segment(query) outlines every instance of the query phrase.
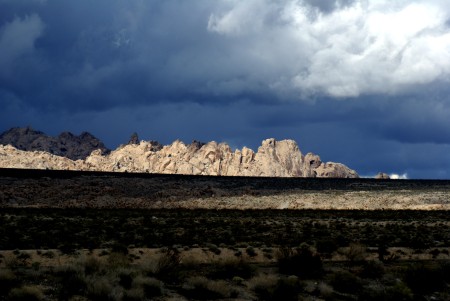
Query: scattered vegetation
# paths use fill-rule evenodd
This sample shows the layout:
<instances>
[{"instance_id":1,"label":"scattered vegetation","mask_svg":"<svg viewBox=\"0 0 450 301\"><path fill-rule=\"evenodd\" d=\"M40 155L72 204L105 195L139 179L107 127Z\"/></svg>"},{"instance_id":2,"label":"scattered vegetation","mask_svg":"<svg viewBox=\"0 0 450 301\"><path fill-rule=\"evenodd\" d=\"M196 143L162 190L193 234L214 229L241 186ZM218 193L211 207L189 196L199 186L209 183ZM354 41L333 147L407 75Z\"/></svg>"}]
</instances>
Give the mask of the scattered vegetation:
<instances>
[{"instance_id":1,"label":"scattered vegetation","mask_svg":"<svg viewBox=\"0 0 450 301\"><path fill-rule=\"evenodd\" d=\"M430 248L437 249L450 245L450 225L447 211L373 211L256 210L178 210L174 211L169 210L95 209L25 209L3 208L0 214L0 250L56 249L69 254L78 249L107 249L124 253L129 246L151 248L198 245L220 255L220 245L248 248L249 253L258 246L275 247L281 246L296 247L302 242L314 245L320 254L331 254L339 248L348 247L351 242L359 246L380 247L380 257L387 258L388 254L382 254L383 249L395 246L422 250Z\"/></svg>"},{"instance_id":2,"label":"scattered vegetation","mask_svg":"<svg viewBox=\"0 0 450 301\"><path fill-rule=\"evenodd\" d=\"M405 212L401 211L371 212L349 211L258 211L152 210L93 210L5 209L0 214L0 300L163 300L171 298L202 300L230 299L253 300L446 300L450 299L450 236L448 214L443 212Z\"/></svg>"},{"instance_id":3,"label":"scattered vegetation","mask_svg":"<svg viewBox=\"0 0 450 301\"><path fill-rule=\"evenodd\" d=\"M323 270L322 261L319 254L314 252L311 247L306 244L302 244L299 248L295 248L295 249L287 247L280 248L278 255L278 266L280 273L288 275L295 275L304 278L319 278L323 275Z\"/></svg>"},{"instance_id":4,"label":"scattered vegetation","mask_svg":"<svg viewBox=\"0 0 450 301\"><path fill-rule=\"evenodd\" d=\"M35 286L25 286L27 285L11 289L11 290L8 295L8 300L21 301L39 301L44 299L44 295L42 291L39 287Z\"/></svg>"}]
</instances>

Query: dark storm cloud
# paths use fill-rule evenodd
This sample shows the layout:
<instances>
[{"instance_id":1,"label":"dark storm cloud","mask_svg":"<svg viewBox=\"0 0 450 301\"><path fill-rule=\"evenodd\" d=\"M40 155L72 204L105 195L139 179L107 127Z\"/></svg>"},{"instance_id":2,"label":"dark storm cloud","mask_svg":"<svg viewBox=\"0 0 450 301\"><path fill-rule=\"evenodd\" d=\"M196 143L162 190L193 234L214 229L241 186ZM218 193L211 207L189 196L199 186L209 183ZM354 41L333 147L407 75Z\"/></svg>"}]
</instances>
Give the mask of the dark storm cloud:
<instances>
[{"instance_id":1,"label":"dark storm cloud","mask_svg":"<svg viewBox=\"0 0 450 301\"><path fill-rule=\"evenodd\" d=\"M444 64L450 54L434 51L433 43L446 48L450 43L442 27L445 23L445 14L441 16L438 5L413 4L400 6L396 11L380 16L380 11L390 6L389 2L373 5L348 1L326 2L314 2L319 9L329 13L319 18L312 16L307 4L293 1L206 2L187 3L182 1L102 1L93 4L88 1L31 1L28 9L24 2L3 1L6 13L2 27L4 41L17 26L32 32L14 35L24 40L17 52L12 46L4 50L3 61L11 61L6 53L13 53L16 61L8 68L12 73L4 77L3 88L16 94L26 102L31 104L74 109L103 109L114 106L170 101L197 101L206 97L210 101L221 102L256 94L285 99L310 99L321 93L333 97L355 97L382 92L403 93L406 89L431 82L449 73L450 65ZM424 11L422 24L406 24L420 9ZM402 50L403 59L399 61L390 55ZM346 27L349 21L362 25L358 29ZM414 64L421 58L428 59L427 66ZM381 21L392 26L398 25L398 29L379 26ZM423 49L423 43L432 45ZM25 52L29 55L24 61Z\"/></svg>"},{"instance_id":2,"label":"dark storm cloud","mask_svg":"<svg viewBox=\"0 0 450 301\"><path fill-rule=\"evenodd\" d=\"M348 6L354 2L354 0L339 0L335 1L325 0L307 0L304 2L310 5L310 6L318 8L321 12L328 13L332 13L335 9L339 9Z\"/></svg>"},{"instance_id":3,"label":"dark storm cloud","mask_svg":"<svg viewBox=\"0 0 450 301\"><path fill-rule=\"evenodd\" d=\"M45 25L45 32L40 31L26 35L16 34L17 39L29 39L18 45L19 49L8 47L9 52L16 56L9 69L11 73L3 78L2 85L3 89L15 94L30 105L78 109L103 109L114 105L138 103L173 93L167 82L171 74L165 74L165 65L172 49L181 49L175 42L183 34L175 32L171 37L170 29L158 24L158 28L153 24L162 8L156 6L146 5L141 17L135 15L139 10L140 1L125 7L118 1L100 1L93 5L89 1L74 2L48 1L30 11L20 10L21 16L15 14L12 20L2 24L2 41L8 42L7 38L12 35L17 27L32 30L38 22ZM20 56L25 50L36 55L25 62ZM2 51L2 62L11 60L6 51ZM137 19L148 20L145 24L132 24ZM152 29L163 30L159 38L158 33L152 34ZM39 83L33 86L29 82ZM127 8L130 15L128 21Z\"/></svg>"},{"instance_id":4,"label":"dark storm cloud","mask_svg":"<svg viewBox=\"0 0 450 301\"><path fill-rule=\"evenodd\" d=\"M9 77L2 77L2 88L18 97L24 102L37 107L77 110L101 110L116 106L161 102L198 101L204 100L219 102L264 92L271 93L262 78L252 78L252 63L232 53L233 49L226 49L227 42L207 31L207 21L211 10L206 2L201 5L177 1L152 2L132 1L128 2L114 1L97 1L95 5L87 1L49 1L26 9L19 5L18 14L13 13L14 5L10 3L12 21L30 29L35 28L40 31L28 37L29 52L36 54L26 61L18 60L11 67ZM12 26L8 23L2 23L5 32ZM21 54L10 47L10 52L17 56ZM41 27L34 26L30 21L40 22ZM4 61L10 60L5 54Z\"/></svg>"},{"instance_id":5,"label":"dark storm cloud","mask_svg":"<svg viewBox=\"0 0 450 301\"><path fill-rule=\"evenodd\" d=\"M326 160L344 162L365 176L381 171L419 177L450 177L450 104L448 82L450 75L450 9L446 1L366 1L350 0L328 1L260 0L238 1L188 1L100 0L96 1L20 0L0 0L0 129L30 125L54 135L66 129L76 132L88 130L105 140L111 148L126 141L130 133L138 131L143 139L157 139L166 144L177 138L189 143L192 139L227 141L234 147L248 146L256 150L263 138L296 139L303 152L314 151ZM424 160L427 154L438 157L435 161Z\"/></svg>"},{"instance_id":6,"label":"dark storm cloud","mask_svg":"<svg viewBox=\"0 0 450 301\"><path fill-rule=\"evenodd\" d=\"M397 110L387 114L383 123L378 126L382 135L390 139L402 142L411 143L424 143L445 144L450 145L450 128L448 127L450 118L450 102L431 102L428 100L422 101L411 100L407 102L403 102L397 106L393 106L392 109Z\"/></svg>"}]
</instances>

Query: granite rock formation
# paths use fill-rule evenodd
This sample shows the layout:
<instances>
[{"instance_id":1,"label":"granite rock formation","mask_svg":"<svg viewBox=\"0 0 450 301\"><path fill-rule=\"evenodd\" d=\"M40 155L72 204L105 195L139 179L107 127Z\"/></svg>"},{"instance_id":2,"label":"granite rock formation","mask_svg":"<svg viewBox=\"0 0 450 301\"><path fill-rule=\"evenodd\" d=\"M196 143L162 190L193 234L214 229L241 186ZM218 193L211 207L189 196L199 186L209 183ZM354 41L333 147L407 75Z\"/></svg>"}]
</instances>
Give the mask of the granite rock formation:
<instances>
[{"instance_id":1,"label":"granite rock formation","mask_svg":"<svg viewBox=\"0 0 450 301\"><path fill-rule=\"evenodd\" d=\"M83 170L83 160L74 161L68 158L58 156L42 151L26 151L20 150L10 145L0 145L0 168L9 168L32 169L41 169L64 170Z\"/></svg>"},{"instance_id":2,"label":"granite rock formation","mask_svg":"<svg viewBox=\"0 0 450 301\"><path fill-rule=\"evenodd\" d=\"M138 144L139 142L138 134L135 131L131 136L129 141L128 144Z\"/></svg>"},{"instance_id":3,"label":"granite rock formation","mask_svg":"<svg viewBox=\"0 0 450 301\"><path fill-rule=\"evenodd\" d=\"M68 158L72 160L84 159L89 156L93 150L101 150L102 154L107 154L109 151L101 141L88 132L83 132L78 136L68 132L64 132L56 137L51 137L40 131L36 131L30 127L22 128L15 127L5 132L0 135L0 145L11 145L20 150L31 151L43 151L51 154Z\"/></svg>"},{"instance_id":4,"label":"granite rock formation","mask_svg":"<svg viewBox=\"0 0 450 301\"><path fill-rule=\"evenodd\" d=\"M388 174L381 172L379 172L375 177L375 179L390 179L390 176Z\"/></svg>"},{"instance_id":5,"label":"granite rock formation","mask_svg":"<svg viewBox=\"0 0 450 301\"><path fill-rule=\"evenodd\" d=\"M344 165L339 163L330 162L326 163L322 162L319 156L310 153L303 155L295 141L291 140L277 141L273 138L264 140L256 152L246 147L234 151L225 143L209 142L205 144L194 140L191 144L186 144L178 140L169 145L164 146L154 141L136 141L137 135L128 144L122 145L117 149L105 154L104 147L93 151L86 158L60 157L55 152L31 151L24 151L10 145L6 146L0 146L0 167L7 168L38 168L68 170L79 170L129 172L139 172L175 174L236 176L291 177L320 177L357 178L358 174ZM33 134L42 137L43 133Z\"/></svg>"}]
</instances>

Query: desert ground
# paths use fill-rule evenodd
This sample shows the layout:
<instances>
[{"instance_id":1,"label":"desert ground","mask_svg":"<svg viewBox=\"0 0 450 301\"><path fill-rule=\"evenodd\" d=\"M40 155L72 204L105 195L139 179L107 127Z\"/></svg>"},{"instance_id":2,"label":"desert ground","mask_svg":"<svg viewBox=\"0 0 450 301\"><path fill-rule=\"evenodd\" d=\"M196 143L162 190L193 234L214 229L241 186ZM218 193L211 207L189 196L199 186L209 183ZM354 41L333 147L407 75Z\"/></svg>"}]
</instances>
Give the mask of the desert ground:
<instances>
[{"instance_id":1,"label":"desert ground","mask_svg":"<svg viewBox=\"0 0 450 301\"><path fill-rule=\"evenodd\" d=\"M24 170L0 170L0 300L450 300L450 219L448 214L450 181L270 178L176 176L170 175L97 173Z\"/></svg>"},{"instance_id":2,"label":"desert ground","mask_svg":"<svg viewBox=\"0 0 450 301\"><path fill-rule=\"evenodd\" d=\"M305 178L237 177L201 176L123 173L6 169L0 169L0 207L6 208L27 207L50 208L121 208L164 209L184 208L189 209L314 209L329 210L336 209L343 210L450 210L450 181L438 180L385 180L363 179Z\"/></svg>"}]
</instances>

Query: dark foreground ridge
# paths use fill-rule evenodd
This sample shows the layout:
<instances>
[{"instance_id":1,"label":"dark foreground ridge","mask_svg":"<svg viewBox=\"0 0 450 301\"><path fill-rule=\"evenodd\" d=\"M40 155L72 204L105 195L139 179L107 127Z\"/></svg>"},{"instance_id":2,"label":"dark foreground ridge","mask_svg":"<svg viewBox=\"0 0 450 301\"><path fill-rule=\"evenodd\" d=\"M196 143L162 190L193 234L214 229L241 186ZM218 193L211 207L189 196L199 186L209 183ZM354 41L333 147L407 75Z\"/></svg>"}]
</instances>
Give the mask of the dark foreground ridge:
<instances>
[{"instance_id":1,"label":"dark foreground ridge","mask_svg":"<svg viewBox=\"0 0 450 301\"><path fill-rule=\"evenodd\" d=\"M291 189L314 190L325 190L329 189L338 190L357 190L361 189L368 190L396 190L409 189L420 190L424 189L441 188L450 189L450 180L441 180L401 179L397 180L387 179L359 178L306 178L284 177L261 177L227 176L189 175L167 174L145 173L133 173L90 171L54 170L0 168L0 178L35 179L49 178L50 179L71 179L80 177L94 179L101 179L105 181L109 179L157 179L162 181L175 182L184 185L195 187L196 184L208 183L217 187L233 189L247 187L251 187L263 190L277 190L282 191Z\"/></svg>"},{"instance_id":2,"label":"dark foreground ridge","mask_svg":"<svg viewBox=\"0 0 450 301\"><path fill-rule=\"evenodd\" d=\"M47 208L103 208L116 209L120 208L161 209L319 209L338 209L383 210L387 209L442 210L450 210L450 180L394 180L323 178L296 178L209 176L162 174L41 170L17 169L0 169L0 208L30 207Z\"/></svg>"}]
</instances>

